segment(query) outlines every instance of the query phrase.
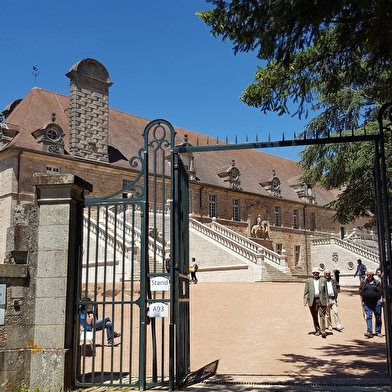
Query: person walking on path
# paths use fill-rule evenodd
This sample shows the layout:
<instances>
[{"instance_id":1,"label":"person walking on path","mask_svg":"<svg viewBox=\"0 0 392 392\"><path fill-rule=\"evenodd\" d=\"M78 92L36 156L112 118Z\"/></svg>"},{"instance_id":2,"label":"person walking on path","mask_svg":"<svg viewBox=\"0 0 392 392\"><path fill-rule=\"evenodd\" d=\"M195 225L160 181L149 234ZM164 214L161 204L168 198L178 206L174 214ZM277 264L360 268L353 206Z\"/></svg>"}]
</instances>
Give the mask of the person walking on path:
<instances>
[{"instance_id":1,"label":"person walking on path","mask_svg":"<svg viewBox=\"0 0 392 392\"><path fill-rule=\"evenodd\" d=\"M366 270L366 266L363 264L361 259L358 259L357 262L357 267L356 271L354 275L354 277L359 276L359 281L361 284L361 282L365 276Z\"/></svg>"},{"instance_id":2,"label":"person walking on path","mask_svg":"<svg viewBox=\"0 0 392 392\"><path fill-rule=\"evenodd\" d=\"M308 278L305 282L304 295L304 306L308 305L310 310L315 330L315 336L321 336L326 339L326 334L325 327L326 309L328 301L328 296L326 280L323 276L320 279L320 274L318 268L313 268L312 273L312 278Z\"/></svg>"},{"instance_id":3,"label":"person walking on path","mask_svg":"<svg viewBox=\"0 0 392 392\"><path fill-rule=\"evenodd\" d=\"M382 323L381 317L382 307L382 291L381 282L374 279L374 275L373 271L366 271L366 278L361 283L359 288L359 292L361 299L361 304L363 308L366 319L366 324L367 330L365 334L364 333L365 337L370 338L374 336L382 337L381 331ZM373 322L372 324L373 317L373 313L375 317L375 332L373 335Z\"/></svg>"},{"instance_id":4,"label":"person walking on path","mask_svg":"<svg viewBox=\"0 0 392 392\"><path fill-rule=\"evenodd\" d=\"M342 331L344 327L342 325L338 313L338 305L337 300L339 291L337 283L331 276L331 270L324 270L324 276L326 280L327 289L328 293L328 301L326 311L326 323L329 331L332 331L332 326L331 309L333 314L336 327L337 331Z\"/></svg>"},{"instance_id":5,"label":"person walking on path","mask_svg":"<svg viewBox=\"0 0 392 392\"><path fill-rule=\"evenodd\" d=\"M198 269L198 266L196 262L195 257L192 257L191 262L190 268L191 276L191 283L192 283L196 284L198 281L196 277L196 273Z\"/></svg>"}]
</instances>

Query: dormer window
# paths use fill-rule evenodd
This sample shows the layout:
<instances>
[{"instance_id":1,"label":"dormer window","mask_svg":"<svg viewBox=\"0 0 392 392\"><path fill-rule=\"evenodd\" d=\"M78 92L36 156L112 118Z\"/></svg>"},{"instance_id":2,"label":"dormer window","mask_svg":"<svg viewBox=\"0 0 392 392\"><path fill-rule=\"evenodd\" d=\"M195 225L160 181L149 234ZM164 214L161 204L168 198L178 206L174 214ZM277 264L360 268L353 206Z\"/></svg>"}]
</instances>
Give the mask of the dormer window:
<instances>
[{"instance_id":1,"label":"dormer window","mask_svg":"<svg viewBox=\"0 0 392 392\"><path fill-rule=\"evenodd\" d=\"M196 167L194 157L192 153L188 152L182 152L180 155L185 168L188 174L190 182L191 181L199 181L199 180L196 175ZM176 144L175 147L187 146L191 146L193 145L189 143L187 134L184 135L184 140L181 144ZM168 155L168 160L170 160L170 158Z\"/></svg>"},{"instance_id":2,"label":"dormer window","mask_svg":"<svg viewBox=\"0 0 392 392\"><path fill-rule=\"evenodd\" d=\"M2 150L11 142L13 138L17 135L18 131L14 129L10 129L6 123L2 122L1 124L0 122L0 151Z\"/></svg>"},{"instance_id":3,"label":"dormer window","mask_svg":"<svg viewBox=\"0 0 392 392\"><path fill-rule=\"evenodd\" d=\"M36 138L37 142L41 146L42 150L51 153L63 155L64 153L64 140L63 142L64 133L61 127L55 122L50 123L45 125L31 134ZM52 121L55 121L55 116L56 115L52 114Z\"/></svg>"},{"instance_id":4,"label":"dormer window","mask_svg":"<svg viewBox=\"0 0 392 392\"><path fill-rule=\"evenodd\" d=\"M241 190L239 176L240 178L240 173L239 169L235 166L235 162L233 159L231 166L227 167L229 168L224 168L219 171L218 174L219 177L224 179L224 182L227 182L229 187L233 189L236 189Z\"/></svg>"},{"instance_id":5,"label":"dormer window","mask_svg":"<svg viewBox=\"0 0 392 392\"><path fill-rule=\"evenodd\" d=\"M268 178L261 179L260 184L261 186L273 196L278 198L282 198L281 191L281 183L280 179L276 176L276 171L272 169L272 176Z\"/></svg>"},{"instance_id":6,"label":"dormer window","mask_svg":"<svg viewBox=\"0 0 392 392\"><path fill-rule=\"evenodd\" d=\"M316 204L314 187L310 184L302 183L292 183L294 184L290 184L290 186L296 193L298 197L306 203L311 204Z\"/></svg>"}]
</instances>

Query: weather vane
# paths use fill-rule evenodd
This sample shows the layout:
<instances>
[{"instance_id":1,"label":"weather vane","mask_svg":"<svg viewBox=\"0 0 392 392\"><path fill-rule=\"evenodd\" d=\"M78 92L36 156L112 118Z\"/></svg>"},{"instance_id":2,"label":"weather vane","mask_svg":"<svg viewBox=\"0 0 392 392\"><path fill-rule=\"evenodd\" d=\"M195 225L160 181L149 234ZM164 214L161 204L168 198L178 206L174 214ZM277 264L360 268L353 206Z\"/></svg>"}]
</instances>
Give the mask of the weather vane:
<instances>
[{"instance_id":1,"label":"weather vane","mask_svg":"<svg viewBox=\"0 0 392 392\"><path fill-rule=\"evenodd\" d=\"M38 74L39 76L39 71L38 66L36 63L33 67L33 71L31 72L34 74L35 84L35 88L36 86L36 81Z\"/></svg>"}]
</instances>

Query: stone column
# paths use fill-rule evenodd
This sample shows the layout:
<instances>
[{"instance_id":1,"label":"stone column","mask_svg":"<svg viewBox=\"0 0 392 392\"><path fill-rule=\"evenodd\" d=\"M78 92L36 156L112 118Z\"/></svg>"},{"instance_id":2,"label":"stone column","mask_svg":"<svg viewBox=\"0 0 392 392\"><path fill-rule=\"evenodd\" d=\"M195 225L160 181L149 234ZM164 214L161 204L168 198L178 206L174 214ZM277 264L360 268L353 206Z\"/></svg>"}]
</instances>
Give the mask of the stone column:
<instances>
[{"instance_id":1,"label":"stone column","mask_svg":"<svg viewBox=\"0 0 392 392\"><path fill-rule=\"evenodd\" d=\"M31 344L32 348L30 372L30 387L54 391L66 390L72 386L74 373L73 358L73 340L76 314L74 306L77 281L77 264L82 235L82 208L80 202L83 198L83 190L92 191L91 184L74 175L66 174L55 175L37 174L34 179L39 216L36 286L34 332L34 338Z\"/></svg>"}]
</instances>

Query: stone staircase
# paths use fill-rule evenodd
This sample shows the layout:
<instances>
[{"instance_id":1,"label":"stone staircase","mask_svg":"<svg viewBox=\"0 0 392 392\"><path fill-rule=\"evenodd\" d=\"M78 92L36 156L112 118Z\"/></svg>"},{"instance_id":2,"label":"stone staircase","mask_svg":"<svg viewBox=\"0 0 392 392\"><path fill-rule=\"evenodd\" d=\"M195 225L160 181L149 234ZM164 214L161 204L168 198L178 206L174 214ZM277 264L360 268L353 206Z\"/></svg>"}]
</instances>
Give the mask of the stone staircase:
<instances>
[{"instance_id":1,"label":"stone staircase","mask_svg":"<svg viewBox=\"0 0 392 392\"><path fill-rule=\"evenodd\" d=\"M195 257L199 265L199 269L200 279L204 281L284 281L297 280L292 275L287 265L285 255L280 255L268 248L221 225L214 221L209 225L202 224L196 220L190 219L190 257Z\"/></svg>"},{"instance_id":2,"label":"stone staircase","mask_svg":"<svg viewBox=\"0 0 392 392\"><path fill-rule=\"evenodd\" d=\"M294 276L290 273L287 273L279 270L272 265L268 264L270 263L265 263L266 272L268 277L269 278L265 281L282 282L300 282L303 280L299 278Z\"/></svg>"},{"instance_id":3,"label":"stone staircase","mask_svg":"<svg viewBox=\"0 0 392 392\"><path fill-rule=\"evenodd\" d=\"M302 281L302 277L293 276L287 265L287 259L285 254L281 255L274 252L271 246L266 243L258 243L218 223L213 219L210 224L204 224L190 217L189 235L190 251L189 257L195 257L199 265L198 274L202 281L216 282L221 281L266 281L283 282ZM378 259L378 252L373 249L369 249L351 241L344 241L332 236L324 238L312 238L312 249L322 248L333 245L354 253L371 261L375 264ZM107 217L102 215L107 221L109 231L101 237L99 247L108 247L108 254L116 254L119 260L122 256L123 244L121 220L117 218L117 223L120 227L114 236L114 220L109 210ZM154 272L154 253L157 260L155 267L157 273L164 272L164 261L170 250L170 241L168 237L165 246L151 237L148 244L148 249L150 272ZM125 222L124 240L127 251L126 258L130 257L128 249L138 250L141 232L137 227ZM132 270L128 268L129 263L125 263L125 276L139 276L140 266L137 253ZM108 274L109 262L105 269L98 267L103 270L99 274ZM116 275L120 276L124 272L116 267ZM94 228L94 222L90 220L90 230ZM97 224L97 230L101 230ZM134 242L130 242L131 237ZM113 266L116 260L112 262Z\"/></svg>"},{"instance_id":4,"label":"stone staircase","mask_svg":"<svg viewBox=\"0 0 392 392\"><path fill-rule=\"evenodd\" d=\"M291 274L286 262L285 256L279 255L272 250L237 233L214 221L209 225L205 225L191 218L189 235L190 243L190 257L195 257L200 267L198 274L205 281L257 281L288 280ZM90 220L90 225L100 231L104 230L107 221L108 232L102 233L99 246L100 248L108 247L108 254L116 254L118 259L122 258L123 240L127 249L133 249L137 252L140 241L140 231L138 227L132 226L126 221L124 232L120 216L115 221L112 213L108 211L100 214L104 224L100 225ZM154 272L154 253L157 260L155 272L163 273L164 253L170 251L169 243L165 246L150 237L149 242L149 262L150 272ZM138 254L136 254L132 270L123 271L119 268L120 264L116 267L116 273L120 278L123 273L127 276L137 276L141 273ZM107 263L105 268L99 267L101 275L110 273L117 261L113 260L112 263ZM118 226L114 236L114 221ZM132 237L134 241L132 246L131 241ZM123 265L128 266L128 262Z\"/></svg>"}]
</instances>

